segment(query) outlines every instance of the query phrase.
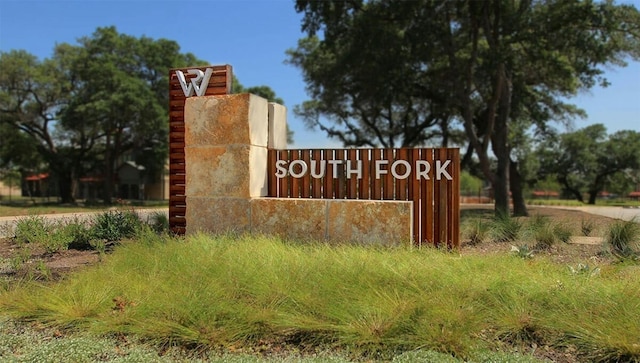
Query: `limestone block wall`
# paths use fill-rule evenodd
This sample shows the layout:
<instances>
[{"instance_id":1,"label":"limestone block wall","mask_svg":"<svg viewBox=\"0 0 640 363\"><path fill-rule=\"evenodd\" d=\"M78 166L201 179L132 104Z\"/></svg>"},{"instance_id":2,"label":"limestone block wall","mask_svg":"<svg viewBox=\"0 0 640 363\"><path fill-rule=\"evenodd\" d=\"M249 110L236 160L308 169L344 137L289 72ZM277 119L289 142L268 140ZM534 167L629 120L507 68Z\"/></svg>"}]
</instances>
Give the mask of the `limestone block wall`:
<instances>
[{"instance_id":1,"label":"limestone block wall","mask_svg":"<svg viewBox=\"0 0 640 363\"><path fill-rule=\"evenodd\" d=\"M187 235L197 232L224 233L229 231L280 235L286 238L349 241L365 243L393 243L409 241L412 235L412 201L386 201L264 198L267 194L267 148L286 149L286 107L249 94L191 97L186 100L184 113L185 125L186 201Z\"/></svg>"}]
</instances>

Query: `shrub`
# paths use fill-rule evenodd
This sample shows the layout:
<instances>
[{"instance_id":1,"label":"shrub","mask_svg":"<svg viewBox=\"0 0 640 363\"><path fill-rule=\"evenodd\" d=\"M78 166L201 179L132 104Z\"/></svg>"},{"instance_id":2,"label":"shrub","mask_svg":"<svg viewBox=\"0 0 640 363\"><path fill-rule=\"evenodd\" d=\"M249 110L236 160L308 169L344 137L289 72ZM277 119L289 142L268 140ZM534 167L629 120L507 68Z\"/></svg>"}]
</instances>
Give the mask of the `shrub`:
<instances>
[{"instance_id":1,"label":"shrub","mask_svg":"<svg viewBox=\"0 0 640 363\"><path fill-rule=\"evenodd\" d=\"M495 241L500 242L513 241L517 239L522 228L522 223L520 220L511 217L507 214L497 215L492 224L491 233Z\"/></svg>"},{"instance_id":2,"label":"shrub","mask_svg":"<svg viewBox=\"0 0 640 363\"><path fill-rule=\"evenodd\" d=\"M469 244L474 245L484 242L488 237L489 232L490 228L489 224L479 219L474 219L465 225L465 230L464 234L467 239L469 239Z\"/></svg>"},{"instance_id":3,"label":"shrub","mask_svg":"<svg viewBox=\"0 0 640 363\"><path fill-rule=\"evenodd\" d=\"M640 237L640 226L634 221L618 221L610 226L606 235L605 243L609 248L611 253L619 259L637 259L640 254L638 250Z\"/></svg>"},{"instance_id":4,"label":"shrub","mask_svg":"<svg viewBox=\"0 0 640 363\"><path fill-rule=\"evenodd\" d=\"M169 222L168 218L166 214L162 212L153 212L148 218L148 223L152 230L157 233L165 233L169 231Z\"/></svg>"},{"instance_id":5,"label":"shrub","mask_svg":"<svg viewBox=\"0 0 640 363\"><path fill-rule=\"evenodd\" d=\"M92 236L97 239L113 242L118 241L124 238L129 238L135 235L135 232L141 227L141 221L135 212L131 211L108 211L98 215L94 220L92 231Z\"/></svg>"},{"instance_id":6,"label":"shrub","mask_svg":"<svg viewBox=\"0 0 640 363\"><path fill-rule=\"evenodd\" d=\"M90 244L92 237L92 233L91 229L87 227L84 223L78 221L74 221L66 224L61 227L70 238L70 242L68 248L72 249L81 250L87 250L92 248Z\"/></svg>"},{"instance_id":7,"label":"shrub","mask_svg":"<svg viewBox=\"0 0 640 363\"><path fill-rule=\"evenodd\" d=\"M15 229L15 238L17 243L37 243L46 241L50 232L51 228L50 224L46 221L44 217L37 215L31 215L24 218L20 218L17 222Z\"/></svg>"},{"instance_id":8,"label":"shrub","mask_svg":"<svg viewBox=\"0 0 640 363\"><path fill-rule=\"evenodd\" d=\"M592 233L595 228L595 223L591 220L586 220L582 219L581 222L581 231L583 235L588 237Z\"/></svg>"},{"instance_id":9,"label":"shrub","mask_svg":"<svg viewBox=\"0 0 640 363\"><path fill-rule=\"evenodd\" d=\"M564 224L556 224L553 228L554 233L559 240L565 243L569 243L571 241L572 231L568 225Z\"/></svg>"}]
</instances>

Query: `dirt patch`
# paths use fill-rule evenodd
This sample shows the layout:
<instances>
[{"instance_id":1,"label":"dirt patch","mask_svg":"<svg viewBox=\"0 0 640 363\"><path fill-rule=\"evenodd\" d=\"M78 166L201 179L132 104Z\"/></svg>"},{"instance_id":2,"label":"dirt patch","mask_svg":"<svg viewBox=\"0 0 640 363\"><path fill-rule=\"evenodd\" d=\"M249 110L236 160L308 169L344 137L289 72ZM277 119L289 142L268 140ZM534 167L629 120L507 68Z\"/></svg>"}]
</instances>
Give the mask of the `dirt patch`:
<instances>
[{"instance_id":1,"label":"dirt patch","mask_svg":"<svg viewBox=\"0 0 640 363\"><path fill-rule=\"evenodd\" d=\"M569 243L559 242L546 249L536 249L532 241L522 240L507 242L495 242L487 241L473 245L469 240L462 238L461 243L461 253L474 255L481 254L506 254L511 252L513 246L519 247L526 245L532 250L534 256L545 256L558 263L565 264L581 264L598 265L611 263L615 260L608 254L603 243L605 235L609 226L617 220L576 210L533 206L529 208L529 217L519 217L518 219L525 225L535 218L543 217L555 224L562 225L572 233ZM462 224L471 219L477 218L490 220L493 216L493 205L462 205ZM588 232L588 236L584 234Z\"/></svg>"},{"instance_id":2,"label":"dirt patch","mask_svg":"<svg viewBox=\"0 0 640 363\"><path fill-rule=\"evenodd\" d=\"M534 206L530 208L530 216L518 218L524 223L538 216L543 216L555 223L563 224L570 228L572 232L571 243L557 243L548 249L533 252L538 256L548 256L554 261L565 264L575 264L579 263L598 264L610 263L613 259L603 252L602 238L608 227L615 221L611 218L589 214L581 211ZM1 238L0 243L0 277L10 277L23 274L30 273L32 277L58 278L66 273L100 262L100 257L98 252L91 250L77 250L71 249L48 254L41 246L27 244L19 246L10 238ZM505 242L485 242L473 245L463 238L461 244L461 254L465 255L482 254L510 253L513 245L522 245L527 241ZM461 213L463 225L467 220L478 218L490 219L493 215L493 205L463 205ZM589 227L590 231L589 236L585 236L581 229Z\"/></svg>"}]
</instances>

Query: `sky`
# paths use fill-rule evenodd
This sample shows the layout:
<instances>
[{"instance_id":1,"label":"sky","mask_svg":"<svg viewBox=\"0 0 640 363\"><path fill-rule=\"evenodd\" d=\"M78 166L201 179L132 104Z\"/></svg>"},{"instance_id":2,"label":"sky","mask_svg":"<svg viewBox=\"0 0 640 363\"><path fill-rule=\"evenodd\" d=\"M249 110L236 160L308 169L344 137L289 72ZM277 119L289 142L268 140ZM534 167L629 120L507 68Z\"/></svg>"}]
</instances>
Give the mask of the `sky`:
<instances>
[{"instance_id":1,"label":"sky","mask_svg":"<svg viewBox=\"0 0 640 363\"><path fill-rule=\"evenodd\" d=\"M212 64L230 64L239 80L246 87L268 85L283 99L288 110L289 127L294 131L294 148L341 147L338 141L328 139L324 133L307 129L293 113L293 106L309 99L301 72L296 68L285 63L287 49L294 48L301 37L301 15L295 12L293 0L213 0L206 1L134 0L37 1L33 0L0 0L0 51L4 52L16 49L23 49L41 59L50 58L57 43L75 44L78 38L91 35L98 27L115 26L119 32L138 37L142 35L156 39L164 38L176 41L181 47L182 52L190 52ZM588 113L588 118L575 120L574 128L581 128L594 123L603 123L610 133L620 130L640 130L640 63L636 62L625 68L609 68L606 75L611 84L608 88L595 88L570 100ZM640 8L640 0L624 1Z\"/></svg>"}]
</instances>

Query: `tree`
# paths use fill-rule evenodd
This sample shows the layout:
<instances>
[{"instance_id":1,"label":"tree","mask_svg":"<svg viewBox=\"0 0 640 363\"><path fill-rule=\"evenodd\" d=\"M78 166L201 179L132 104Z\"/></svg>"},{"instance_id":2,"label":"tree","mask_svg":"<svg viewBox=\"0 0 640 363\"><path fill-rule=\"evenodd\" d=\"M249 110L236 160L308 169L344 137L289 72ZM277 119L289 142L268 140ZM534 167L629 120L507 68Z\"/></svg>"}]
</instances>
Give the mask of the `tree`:
<instances>
[{"instance_id":1,"label":"tree","mask_svg":"<svg viewBox=\"0 0 640 363\"><path fill-rule=\"evenodd\" d=\"M40 61L23 50L0 54L0 121L28 135L37 145L39 153L57 176L62 202L73 202L74 183L84 172L101 170L105 180L104 201L110 204L114 189L113 184L116 162L130 154L136 162L143 163L148 174L159 174L165 164L168 147L168 77L170 68L206 64L191 54L181 54L177 42L164 39L138 38L118 33L114 27L97 28L93 36L80 38L77 45L61 44L55 46L53 58Z\"/></svg>"},{"instance_id":2,"label":"tree","mask_svg":"<svg viewBox=\"0 0 640 363\"><path fill-rule=\"evenodd\" d=\"M71 190L73 169L82 153L76 153L73 148L59 132L59 128L57 124L57 113L67 98L69 91L69 83L61 71L60 64L56 59L40 61L34 56L22 50L13 50L6 53L0 53L0 118L0 124L12 128L13 141L18 141L26 135L32 140L31 149L35 148L42 159L55 172L62 202L69 202L73 200ZM26 161L17 164L29 165ZM18 146L6 144L5 147ZM21 146L26 145L22 141Z\"/></svg>"},{"instance_id":3,"label":"tree","mask_svg":"<svg viewBox=\"0 0 640 363\"><path fill-rule=\"evenodd\" d=\"M640 13L632 6L582 1L434 1L352 1L348 2L297 0L296 9L304 13L303 28L308 34L289 55L290 62L302 69L310 95L315 99L300 106L300 112L307 122L318 127L347 144L356 146L376 144L391 147L400 139L403 146L417 145L437 136L437 126L443 140L447 140L452 118L462 123L470 148L476 153L482 173L491 182L496 198L496 214L503 214L509 211L509 179L514 197L515 214L522 215L527 213L519 184L518 161L512 159L513 146L510 128L526 129L535 127L545 131L548 121L580 115L580 111L562 101L583 89L606 83L602 76L602 65L624 65L625 56L639 57Z\"/></svg>"},{"instance_id":4,"label":"tree","mask_svg":"<svg viewBox=\"0 0 640 363\"><path fill-rule=\"evenodd\" d=\"M640 133L630 130L620 131L608 136L605 127L601 124L595 124L574 132L560 135L558 142L548 142L542 145L539 151L543 166L541 170L543 176L550 175L555 175L558 181L576 200L584 202L583 193L588 193L588 204L594 204L599 193L603 191L611 178L628 178L632 171L640 169Z\"/></svg>"}]
</instances>

